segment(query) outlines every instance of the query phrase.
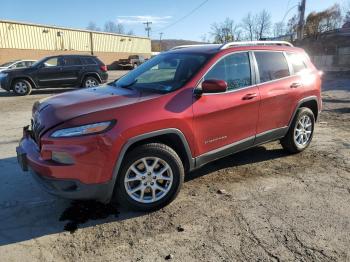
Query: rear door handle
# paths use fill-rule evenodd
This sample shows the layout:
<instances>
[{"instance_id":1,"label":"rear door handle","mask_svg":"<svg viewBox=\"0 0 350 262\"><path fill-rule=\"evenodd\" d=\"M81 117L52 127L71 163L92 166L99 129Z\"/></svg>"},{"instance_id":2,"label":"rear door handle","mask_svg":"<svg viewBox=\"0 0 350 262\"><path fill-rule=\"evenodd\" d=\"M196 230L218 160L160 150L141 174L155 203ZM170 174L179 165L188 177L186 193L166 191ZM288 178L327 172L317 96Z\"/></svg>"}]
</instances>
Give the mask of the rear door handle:
<instances>
[{"instance_id":1,"label":"rear door handle","mask_svg":"<svg viewBox=\"0 0 350 262\"><path fill-rule=\"evenodd\" d=\"M256 93L250 93L252 94L247 94L244 96L243 96L242 100L250 100L255 98L259 95Z\"/></svg>"},{"instance_id":2,"label":"rear door handle","mask_svg":"<svg viewBox=\"0 0 350 262\"><path fill-rule=\"evenodd\" d=\"M297 88L302 87L302 84L300 83L292 83L290 87L291 88Z\"/></svg>"}]
</instances>

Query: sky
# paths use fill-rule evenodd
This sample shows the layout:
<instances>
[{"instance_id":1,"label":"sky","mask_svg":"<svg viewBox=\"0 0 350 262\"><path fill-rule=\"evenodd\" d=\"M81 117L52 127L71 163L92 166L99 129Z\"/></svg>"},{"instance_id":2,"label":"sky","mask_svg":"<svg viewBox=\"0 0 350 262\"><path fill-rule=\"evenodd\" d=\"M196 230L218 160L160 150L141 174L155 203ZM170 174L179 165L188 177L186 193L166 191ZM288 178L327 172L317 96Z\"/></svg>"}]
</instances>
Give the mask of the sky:
<instances>
[{"instance_id":1,"label":"sky","mask_svg":"<svg viewBox=\"0 0 350 262\"><path fill-rule=\"evenodd\" d=\"M248 1L226 0L131 0L105 0L101 1L81 0L61 0L57 1L41 0L1 0L0 15L0 19L27 22L82 29L86 28L90 21L94 22L102 29L105 22L111 20L123 24L127 31L132 30L136 35L145 36L145 32L143 22L147 20L152 22L151 38L158 39L160 31L164 33L163 38L172 39L201 40L203 35L209 35L211 25L215 22L222 22L227 16L238 23L249 12L255 13L265 9L271 13L273 22L281 21L285 15L288 9L298 4L299 0L252 0ZM307 14L312 11L320 11L338 2L342 5L347 0L307 0L306 11ZM286 21L298 11L296 7L286 16ZM198 6L201 7L195 11L184 19L180 19L187 15Z\"/></svg>"}]
</instances>

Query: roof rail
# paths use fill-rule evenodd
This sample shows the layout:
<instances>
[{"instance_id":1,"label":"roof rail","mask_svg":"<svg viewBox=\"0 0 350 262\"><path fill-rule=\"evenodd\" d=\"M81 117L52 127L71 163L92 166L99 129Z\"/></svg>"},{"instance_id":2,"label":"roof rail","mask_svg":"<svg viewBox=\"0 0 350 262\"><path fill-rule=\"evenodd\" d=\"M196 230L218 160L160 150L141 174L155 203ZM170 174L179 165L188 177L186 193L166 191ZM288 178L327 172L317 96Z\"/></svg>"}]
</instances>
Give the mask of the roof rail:
<instances>
[{"instance_id":1,"label":"roof rail","mask_svg":"<svg viewBox=\"0 0 350 262\"><path fill-rule=\"evenodd\" d=\"M236 46L244 46L259 45L263 45L261 46L268 45L281 45L293 47L294 46L290 43L286 41L244 41L240 42L231 42L224 44L220 47L221 50Z\"/></svg>"},{"instance_id":2,"label":"roof rail","mask_svg":"<svg viewBox=\"0 0 350 262\"><path fill-rule=\"evenodd\" d=\"M220 47L220 45L216 44L196 44L192 45L184 45L176 46L170 49L171 50L176 50L185 48L196 47L212 46Z\"/></svg>"},{"instance_id":3,"label":"roof rail","mask_svg":"<svg viewBox=\"0 0 350 262\"><path fill-rule=\"evenodd\" d=\"M228 48L238 46L257 46L262 45L260 46L271 45L276 45L285 46L294 47L292 44L286 41L241 41L239 42L230 42L225 44L219 45L221 44L200 44L188 45L184 45L176 46L170 49L171 50L175 50L193 47L200 47L209 46L218 47L219 50L227 49Z\"/></svg>"}]
</instances>

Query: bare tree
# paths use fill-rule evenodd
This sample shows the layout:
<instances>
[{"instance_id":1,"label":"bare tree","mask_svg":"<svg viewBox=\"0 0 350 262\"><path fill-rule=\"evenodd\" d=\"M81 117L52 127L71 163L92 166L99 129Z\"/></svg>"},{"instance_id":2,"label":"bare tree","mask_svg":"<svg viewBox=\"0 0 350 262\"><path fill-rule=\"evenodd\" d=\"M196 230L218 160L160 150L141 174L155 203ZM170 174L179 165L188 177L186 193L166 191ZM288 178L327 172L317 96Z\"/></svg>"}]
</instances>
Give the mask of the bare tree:
<instances>
[{"instance_id":1,"label":"bare tree","mask_svg":"<svg viewBox=\"0 0 350 262\"><path fill-rule=\"evenodd\" d=\"M241 26L246 37L245 38L251 41L263 39L265 37L269 36L271 29L272 24L271 20L271 16L269 12L265 10L262 10L261 12L255 15L251 13L248 13L242 20Z\"/></svg>"},{"instance_id":2,"label":"bare tree","mask_svg":"<svg viewBox=\"0 0 350 262\"><path fill-rule=\"evenodd\" d=\"M91 20L86 28L87 30L96 31L101 31L101 29L97 26L95 22L92 21Z\"/></svg>"},{"instance_id":3,"label":"bare tree","mask_svg":"<svg viewBox=\"0 0 350 262\"><path fill-rule=\"evenodd\" d=\"M286 34L285 24L282 22L276 22L273 27L273 36L276 37L282 36Z\"/></svg>"},{"instance_id":4,"label":"bare tree","mask_svg":"<svg viewBox=\"0 0 350 262\"><path fill-rule=\"evenodd\" d=\"M118 24L112 21L107 21L104 26L104 31L107 32L120 34L124 34L125 32L124 26L122 24L118 23Z\"/></svg>"},{"instance_id":5,"label":"bare tree","mask_svg":"<svg viewBox=\"0 0 350 262\"><path fill-rule=\"evenodd\" d=\"M210 41L208 37L207 38L207 34L202 34L200 37L201 41L204 43L209 43Z\"/></svg>"},{"instance_id":6,"label":"bare tree","mask_svg":"<svg viewBox=\"0 0 350 262\"><path fill-rule=\"evenodd\" d=\"M350 22L350 10L346 12L344 16L344 23L346 23Z\"/></svg>"},{"instance_id":7,"label":"bare tree","mask_svg":"<svg viewBox=\"0 0 350 262\"><path fill-rule=\"evenodd\" d=\"M248 39L251 41L253 41L255 38L255 33L257 25L256 24L256 20L254 16L252 13L248 13L242 20L242 22L241 26L243 30L246 34Z\"/></svg>"},{"instance_id":8,"label":"bare tree","mask_svg":"<svg viewBox=\"0 0 350 262\"><path fill-rule=\"evenodd\" d=\"M236 40L237 40L238 36L240 35L239 26L235 24L235 23L232 19L228 18L227 18L221 23L216 23L212 24L211 29L211 34L214 38L214 42L217 43L223 43L230 42Z\"/></svg>"},{"instance_id":9,"label":"bare tree","mask_svg":"<svg viewBox=\"0 0 350 262\"><path fill-rule=\"evenodd\" d=\"M291 34L293 35L297 33L298 27L298 17L299 16L295 15L291 18L290 18L287 24L287 29L286 27L287 33L287 34Z\"/></svg>"},{"instance_id":10,"label":"bare tree","mask_svg":"<svg viewBox=\"0 0 350 262\"><path fill-rule=\"evenodd\" d=\"M345 23L349 23L350 21L350 1L349 1L345 3L342 8L344 20L342 21Z\"/></svg>"},{"instance_id":11,"label":"bare tree","mask_svg":"<svg viewBox=\"0 0 350 262\"><path fill-rule=\"evenodd\" d=\"M271 15L268 11L264 9L256 16L257 24L255 33L257 40L262 39L270 34L270 32L272 24L271 19Z\"/></svg>"},{"instance_id":12,"label":"bare tree","mask_svg":"<svg viewBox=\"0 0 350 262\"><path fill-rule=\"evenodd\" d=\"M125 34L130 35L135 35L134 31L131 29Z\"/></svg>"}]
</instances>

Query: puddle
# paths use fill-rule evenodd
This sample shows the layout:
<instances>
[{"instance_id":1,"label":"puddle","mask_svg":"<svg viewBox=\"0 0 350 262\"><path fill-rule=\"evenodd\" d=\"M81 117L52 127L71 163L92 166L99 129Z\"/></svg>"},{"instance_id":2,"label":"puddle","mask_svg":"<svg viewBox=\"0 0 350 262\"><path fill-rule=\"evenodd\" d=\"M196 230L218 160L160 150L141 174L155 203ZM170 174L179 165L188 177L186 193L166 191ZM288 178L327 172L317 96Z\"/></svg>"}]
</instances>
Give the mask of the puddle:
<instances>
[{"instance_id":1,"label":"puddle","mask_svg":"<svg viewBox=\"0 0 350 262\"><path fill-rule=\"evenodd\" d=\"M64 226L64 230L68 231L73 234L77 229L79 224L83 224L89 221L89 220L93 220L104 219L112 215L117 217L119 213L115 204L104 204L94 201L72 201L70 206L63 212L59 220L60 221L68 221L66 225Z\"/></svg>"}]
</instances>

